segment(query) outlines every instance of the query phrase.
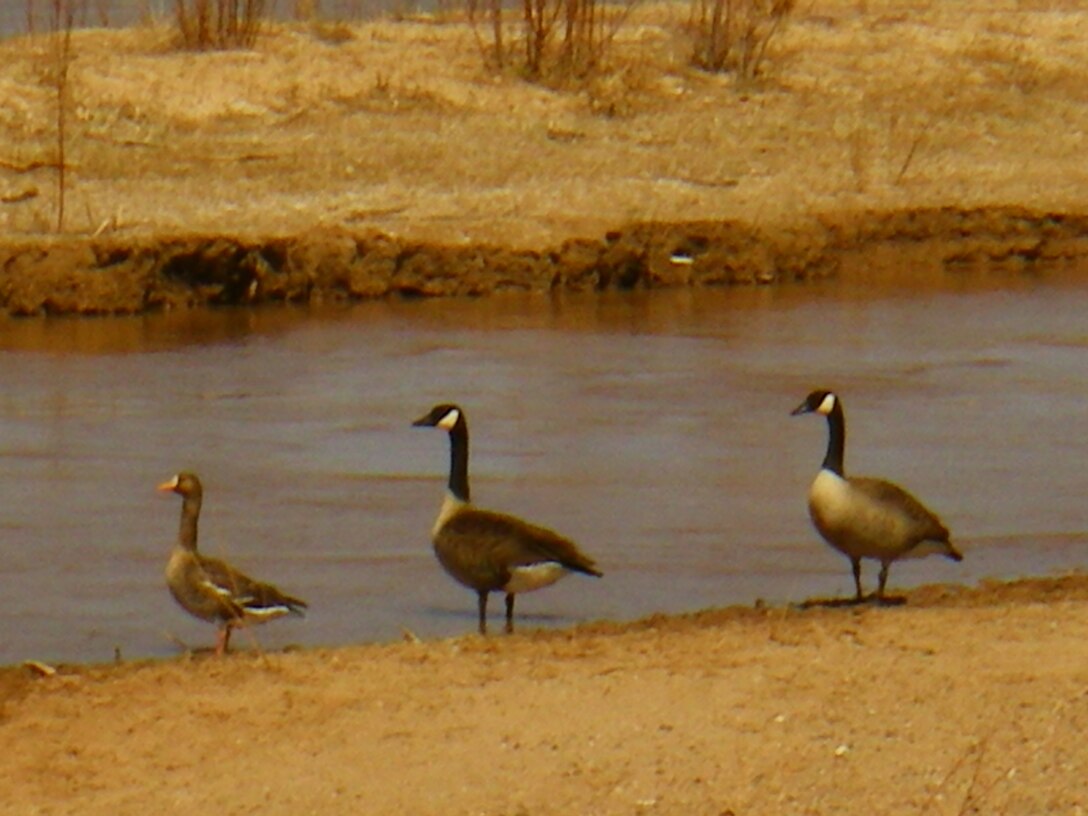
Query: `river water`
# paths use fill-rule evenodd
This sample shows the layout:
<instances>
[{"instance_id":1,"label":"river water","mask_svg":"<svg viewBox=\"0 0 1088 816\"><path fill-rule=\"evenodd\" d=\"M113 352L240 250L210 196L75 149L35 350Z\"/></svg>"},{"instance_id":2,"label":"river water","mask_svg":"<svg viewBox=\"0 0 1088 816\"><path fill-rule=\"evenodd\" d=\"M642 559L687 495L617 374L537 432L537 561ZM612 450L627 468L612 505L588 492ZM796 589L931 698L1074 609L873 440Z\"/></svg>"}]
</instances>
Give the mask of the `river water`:
<instances>
[{"instance_id":1,"label":"river water","mask_svg":"<svg viewBox=\"0 0 1088 816\"><path fill-rule=\"evenodd\" d=\"M444 490L449 453L445 433L409 426L436 402L460 402L472 431L471 477L475 501L550 526L578 541L607 573L601 581L574 575L553 588L519 598L520 625L548 627L765 600L777 603L852 592L849 564L819 540L806 518L805 491L823 456L827 430L821 417L788 415L814 386L837 389L848 415L847 471L896 479L942 515L967 558L961 565L935 558L892 566L890 586L1047 574L1083 567L1088 559L1088 286L1074 281L988 276L957 279L921 293L894 286L800 285L775 288L365 303L338 309L267 308L129 318L5 321L0 332L0 542L3 615L0 664L27 659L97 661L177 652L176 639L203 647L215 632L174 607L161 575L177 526L181 500L154 488L181 468L196 471L205 483L202 548L311 601L307 619L277 621L256 631L262 646L327 645L473 632L475 597L443 574L430 551L429 531ZM493 627L500 630L501 603L494 597Z\"/></svg>"}]
</instances>

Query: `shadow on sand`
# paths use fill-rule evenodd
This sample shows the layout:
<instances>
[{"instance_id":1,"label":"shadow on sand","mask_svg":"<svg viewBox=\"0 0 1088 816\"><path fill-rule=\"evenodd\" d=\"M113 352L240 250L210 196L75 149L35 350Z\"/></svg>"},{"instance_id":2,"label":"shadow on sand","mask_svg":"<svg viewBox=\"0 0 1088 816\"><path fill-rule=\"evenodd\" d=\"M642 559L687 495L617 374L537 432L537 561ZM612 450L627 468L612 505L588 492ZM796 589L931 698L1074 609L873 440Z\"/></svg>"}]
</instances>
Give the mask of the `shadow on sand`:
<instances>
[{"instance_id":1,"label":"shadow on sand","mask_svg":"<svg viewBox=\"0 0 1088 816\"><path fill-rule=\"evenodd\" d=\"M873 593L861 599L853 597L845 598L811 598L793 605L795 608L803 610L814 608L843 608L867 606L881 607L886 606L900 606L906 604L907 600L906 596L890 596L878 597Z\"/></svg>"}]
</instances>

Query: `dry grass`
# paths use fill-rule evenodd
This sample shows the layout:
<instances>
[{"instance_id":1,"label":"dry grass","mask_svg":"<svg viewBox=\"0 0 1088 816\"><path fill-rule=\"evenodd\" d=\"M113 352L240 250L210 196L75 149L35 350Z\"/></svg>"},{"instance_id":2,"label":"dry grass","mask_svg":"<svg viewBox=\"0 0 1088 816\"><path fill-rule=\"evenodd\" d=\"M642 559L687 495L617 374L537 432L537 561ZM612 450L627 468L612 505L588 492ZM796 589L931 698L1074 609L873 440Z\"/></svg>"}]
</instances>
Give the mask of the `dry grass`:
<instances>
[{"instance_id":1,"label":"dry grass","mask_svg":"<svg viewBox=\"0 0 1088 816\"><path fill-rule=\"evenodd\" d=\"M799 11L766 49L765 68L755 80L706 73L691 66L686 4L637 8L613 39L608 71L570 88L534 85L482 67L470 24L423 18L401 23L270 25L251 51L176 52L170 28L74 33L71 41L68 229L93 232L109 219L120 229L149 231L178 229L292 232L317 224L367 224L404 235L454 241L483 240L533 247L574 235L599 236L625 219L741 219L767 225L852 210L951 205L1022 204L1038 208L1083 209L1088 199L1083 137L1088 131L1088 9L1022 11L1012 3L987 8L955 2L869 2L867 14L846 0ZM0 44L0 232L43 230L52 220L49 168L55 160L54 89L47 79L51 59L47 39L23 36Z\"/></svg>"}]
</instances>

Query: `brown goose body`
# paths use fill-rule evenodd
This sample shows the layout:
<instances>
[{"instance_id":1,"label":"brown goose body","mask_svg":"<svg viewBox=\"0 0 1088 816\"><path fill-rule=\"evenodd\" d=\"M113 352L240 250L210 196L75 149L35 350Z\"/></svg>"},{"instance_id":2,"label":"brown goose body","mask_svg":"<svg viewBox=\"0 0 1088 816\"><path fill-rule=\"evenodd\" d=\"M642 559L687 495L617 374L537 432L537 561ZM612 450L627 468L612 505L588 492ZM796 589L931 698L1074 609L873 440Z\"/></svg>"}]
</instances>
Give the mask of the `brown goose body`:
<instances>
[{"instance_id":1,"label":"brown goose body","mask_svg":"<svg viewBox=\"0 0 1088 816\"><path fill-rule=\"evenodd\" d=\"M477 508L470 503L467 478L468 440L467 424L462 411L457 406L441 405L413 424L420 426L435 426L449 431L451 442L451 470L449 490L432 531L432 541L437 559L448 574L463 585L478 592L479 631L486 634L486 610L488 593L504 591L506 606L506 631L512 631L514 600L517 594L549 586L574 571L597 577L602 575L592 560L580 551L572 541L548 529L531 524L513 516Z\"/></svg>"},{"instance_id":2,"label":"brown goose body","mask_svg":"<svg viewBox=\"0 0 1088 816\"><path fill-rule=\"evenodd\" d=\"M202 487L198 478L192 473L181 473L159 486L160 490L178 493L183 499L179 537L171 552L165 571L166 583L173 598L186 611L197 618L219 624L216 654L223 654L227 649L232 629L247 623L260 623L289 614L303 615L307 605L304 601L286 594L270 584L254 580L222 560L203 556L197 549L197 529L202 499Z\"/></svg>"},{"instance_id":3,"label":"brown goose body","mask_svg":"<svg viewBox=\"0 0 1088 816\"><path fill-rule=\"evenodd\" d=\"M513 594L547 586L571 571L600 576L595 564L577 549L573 542L548 529L530 524L512 516L484 510L465 504L456 510L432 535L437 558L449 574L465 586L478 590L509 592Z\"/></svg>"},{"instance_id":4,"label":"brown goose body","mask_svg":"<svg viewBox=\"0 0 1088 816\"><path fill-rule=\"evenodd\" d=\"M861 558L877 559L881 564L876 600L883 601L889 567L896 560L939 554L956 561L963 559L952 543L949 531L937 516L906 490L887 480L864 477L847 477L843 472L845 437L845 421L840 399L830 392L815 390L793 414L820 413L827 417L829 426L828 450L822 467L809 489L808 504L810 516L816 529L827 542L850 559L855 580L856 600L864 600L861 582Z\"/></svg>"},{"instance_id":5,"label":"brown goose body","mask_svg":"<svg viewBox=\"0 0 1088 816\"><path fill-rule=\"evenodd\" d=\"M928 548L920 547L925 541L948 545L950 533L937 516L912 495L897 485L881 479L858 477L843 478L823 469L814 481L809 492L809 512L814 525L825 540L850 558L867 558L890 562L901 558L920 557L931 553Z\"/></svg>"}]
</instances>

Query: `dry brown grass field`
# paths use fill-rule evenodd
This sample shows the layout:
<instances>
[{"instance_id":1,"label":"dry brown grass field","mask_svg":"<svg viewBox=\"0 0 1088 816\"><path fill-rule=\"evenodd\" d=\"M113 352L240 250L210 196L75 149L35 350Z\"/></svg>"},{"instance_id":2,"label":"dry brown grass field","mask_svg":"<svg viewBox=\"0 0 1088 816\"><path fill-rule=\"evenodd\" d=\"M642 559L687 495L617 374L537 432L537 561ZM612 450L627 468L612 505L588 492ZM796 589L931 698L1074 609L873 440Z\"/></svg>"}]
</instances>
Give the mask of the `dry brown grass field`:
<instances>
[{"instance_id":1,"label":"dry brown grass field","mask_svg":"<svg viewBox=\"0 0 1088 816\"><path fill-rule=\"evenodd\" d=\"M381 242L466 252L485 247L529 256L529 283L511 272L507 285L544 288L555 279L547 268L574 238L595 253L606 236L629 236L642 224L641 251L657 235L683 249L683 224L734 225L745 238L709 236L730 251L753 241L782 256L754 275L695 268L699 280L780 279L808 268L825 271L834 261L810 255L856 235L899 231L904 217L926 212L928 232L938 239L971 237L962 213L1000 214L984 231L1003 237L1047 232L1055 216L1085 213L1085 137L1088 121L1088 11L1076 2L823 2L802 3L770 44L760 75L749 81L692 67L687 4L638 7L620 28L601 71L583 80L540 84L486 68L472 28L457 16L350 25L321 22L267 25L253 50L192 52L177 49L169 27L73 32L68 83L67 190L64 236L55 238L56 93L50 78L56 58L48 35L0 42L0 249L20 276L41 268L19 254L30 248L78 247L61 261L87 269L134 248L146 255L169 239L230 237L254 246L318 235L358 242L347 249L317 243L322 262L299 260L308 250L263 253L284 281L299 274L320 291L322 269L354 254L384 260ZM129 312L170 300L149 294L163 263L113 287L139 290L143 299L105 306ZM8 279L8 311L79 310L79 304L45 304ZM353 297L429 288L418 281L389 286L353 275L341 288ZM484 281L470 289L484 291L504 284ZM273 285L268 297L296 297Z\"/></svg>"}]
</instances>

